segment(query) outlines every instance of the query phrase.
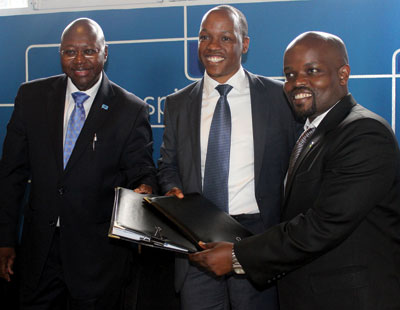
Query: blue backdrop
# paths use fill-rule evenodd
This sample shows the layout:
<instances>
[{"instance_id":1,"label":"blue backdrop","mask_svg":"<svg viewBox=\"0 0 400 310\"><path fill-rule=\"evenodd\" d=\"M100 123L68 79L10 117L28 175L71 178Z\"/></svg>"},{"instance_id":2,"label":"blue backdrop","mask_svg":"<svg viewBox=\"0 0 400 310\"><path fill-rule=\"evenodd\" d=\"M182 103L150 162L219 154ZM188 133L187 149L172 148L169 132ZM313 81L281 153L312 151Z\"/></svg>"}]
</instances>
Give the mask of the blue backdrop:
<instances>
[{"instance_id":1,"label":"blue backdrop","mask_svg":"<svg viewBox=\"0 0 400 310\"><path fill-rule=\"evenodd\" d=\"M97 21L103 28L109 47L109 57L106 69L109 78L145 100L150 106L154 137L154 159L158 158L163 128L163 109L165 96L201 77L202 72L197 60L197 36L201 17L211 6L183 6L134 9L54 13L0 17L0 143L4 138L7 124L13 108L12 104L19 85L24 81L61 73L57 46L62 31L69 22L80 17L88 17ZM310 0L304 1L249 3L233 4L245 13L249 22L250 49L242 65L251 72L273 77L282 77L282 57L284 49L293 38L304 31L317 30L334 33L342 38L347 45L352 73L350 89L358 102L386 118L400 136L400 105L395 112L395 96L400 94L396 87L399 69L397 51L400 47L400 0Z\"/></svg>"}]
</instances>

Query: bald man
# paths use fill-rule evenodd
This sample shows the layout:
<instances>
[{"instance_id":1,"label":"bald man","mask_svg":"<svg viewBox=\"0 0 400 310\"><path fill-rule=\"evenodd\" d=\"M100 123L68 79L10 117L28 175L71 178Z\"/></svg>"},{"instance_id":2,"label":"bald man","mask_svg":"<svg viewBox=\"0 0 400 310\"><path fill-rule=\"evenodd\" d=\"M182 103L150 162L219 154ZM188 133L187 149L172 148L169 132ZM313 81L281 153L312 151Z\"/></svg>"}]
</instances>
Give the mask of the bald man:
<instances>
[{"instance_id":1,"label":"bald man","mask_svg":"<svg viewBox=\"0 0 400 310\"><path fill-rule=\"evenodd\" d=\"M138 192L151 193L156 184L154 165L152 159L152 136L147 105L137 97L108 80L103 70L108 54L102 29L94 20L83 18L74 21L66 27L61 37L60 58L64 74L26 83L21 86L16 97L14 110L8 126L0 167L0 276L10 281L13 270L20 207L29 177L31 182L28 204L25 209L21 246L19 256L22 272L21 309L63 309L69 303L69 309L118 309L132 257L131 250L108 238L108 230L113 206L114 188L120 186L131 188Z\"/></svg>"},{"instance_id":2,"label":"bald man","mask_svg":"<svg viewBox=\"0 0 400 310\"><path fill-rule=\"evenodd\" d=\"M292 154L285 186L285 196L282 208L282 223L261 234L242 241L234 246L228 243L209 244L204 247L210 250L190 256L192 260L219 275L231 272L233 263L241 266L248 278L259 285L277 281L281 310L338 310L353 310L400 309L400 155L397 141L388 123L379 116L359 105L348 91L348 82L350 71L346 49L341 39L331 34L318 32L307 32L297 37L287 48L284 56L285 92L297 115L306 118L305 131L295 147L297 158ZM232 259L232 246L236 255Z\"/></svg>"}]
</instances>

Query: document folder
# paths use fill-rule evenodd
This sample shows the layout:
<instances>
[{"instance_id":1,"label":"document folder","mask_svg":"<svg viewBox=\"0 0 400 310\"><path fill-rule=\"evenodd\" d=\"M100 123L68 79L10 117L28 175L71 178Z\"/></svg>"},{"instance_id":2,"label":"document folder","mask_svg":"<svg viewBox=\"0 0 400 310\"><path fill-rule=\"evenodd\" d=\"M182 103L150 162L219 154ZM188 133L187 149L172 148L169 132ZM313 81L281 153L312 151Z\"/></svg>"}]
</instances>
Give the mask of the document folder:
<instances>
[{"instance_id":1,"label":"document folder","mask_svg":"<svg viewBox=\"0 0 400 310\"><path fill-rule=\"evenodd\" d=\"M119 187L115 189L115 195L114 206L111 224L109 232L109 237L119 238L130 241L149 246L167 249L184 253L193 252L197 251L196 246L178 233L169 221L152 206L145 202L143 198L148 195L139 194L131 190Z\"/></svg>"},{"instance_id":2,"label":"document folder","mask_svg":"<svg viewBox=\"0 0 400 310\"><path fill-rule=\"evenodd\" d=\"M198 241L209 242L222 241L237 242L251 235L243 226L226 213L220 210L216 206L199 194L188 194L182 199L172 197L138 194L131 190L119 187L115 191L115 199L112 220L109 232L110 237L119 238L154 247L185 253L195 252L202 249L198 246Z\"/></svg>"},{"instance_id":3,"label":"document folder","mask_svg":"<svg viewBox=\"0 0 400 310\"><path fill-rule=\"evenodd\" d=\"M247 230L231 216L221 210L215 205L199 194L187 194L182 200L173 196L169 197L164 196L158 197L145 197L145 200L152 204L158 210L162 213L172 222L176 225L176 229L180 231L185 237L195 244L198 244L199 241L208 242L226 241L235 243L244 238L253 235Z\"/></svg>"}]
</instances>

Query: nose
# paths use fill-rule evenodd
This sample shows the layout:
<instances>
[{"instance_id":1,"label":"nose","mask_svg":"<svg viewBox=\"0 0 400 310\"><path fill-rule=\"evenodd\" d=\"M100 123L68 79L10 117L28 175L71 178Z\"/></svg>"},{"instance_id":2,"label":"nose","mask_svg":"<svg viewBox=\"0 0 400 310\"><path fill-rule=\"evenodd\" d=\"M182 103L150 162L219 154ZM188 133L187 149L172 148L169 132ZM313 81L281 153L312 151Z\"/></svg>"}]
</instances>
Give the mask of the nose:
<instances>
[{"instance_id":1,"label":"nose","mask_svg":"<svg viewBox=\"0 0 400 310\"><path fill-rule=\"evenodd\" d=\"M220 49L220 43L218 39L216 38L212 38L209 42L208 46L207 44L207 49L212 50L216 50Z\"/></svg>"},{"instance_id":2,"label":"nose","mask_svg":"<svg viewBox=\"0 0 400 310\"><path fill-rule=\"evenodd\" d=\"M85 58L83 51L79 50L78 52L77 50L77 53L73 60L76 63L81 63L85 61L86 60L86 56Z\"/></svg>"},{"instance_id":3,"label":"nose","mask_svg":"<svg viewBox=\"0 0 400 310\"><path fill-rule=\"evenodd\" d=\"M306 75L302 74L298 74L296 78L295 77L294 85L297 87L305 86L308 85L308 77L307 79Z\"/></svg>"}]
</instances>

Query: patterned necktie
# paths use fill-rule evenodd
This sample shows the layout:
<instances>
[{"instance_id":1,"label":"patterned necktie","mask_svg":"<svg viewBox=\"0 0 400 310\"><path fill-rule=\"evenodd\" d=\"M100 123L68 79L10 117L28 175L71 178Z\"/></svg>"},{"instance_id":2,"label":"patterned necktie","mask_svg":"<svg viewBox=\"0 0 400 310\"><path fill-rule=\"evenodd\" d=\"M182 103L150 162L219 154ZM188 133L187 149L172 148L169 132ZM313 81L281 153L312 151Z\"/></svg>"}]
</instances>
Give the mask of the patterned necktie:
<instances>
[{"instance_id":1,"label":"patterned necktie","mask_svg":"<svg viewBox=\"0 0 400 310\"><path fill-rule=\"evenodd\" d=\"M233 87L226 84L220 84L216 88L220 94L214 113L210 129L204 175L203 195L215 204L222 210L226 212L229 210L228 205L229 200L228 189L229 166L230 160L231 132L231 114L229 104L226 97Z\"/></svg>"},{"instance_id":2,"label":"patterned necktie","mask_svg":"<svg viewBox=\"0 0 400 310\"><path fill-rule=\"evenodd\" d=\"M75 102L75 106L69 120L67 128L64 146L63 156L64 160L64 170L70 157L76 141L79 135L85 121L85 112L83 104L89 97L89 96L82 92L75 92L71 94Z\"/></svg>"},{"instance_id":3,"label":"patterned necktie","mask_svg":"<svg viewBox=\"0 0 400 310\"><path fill-rule=\"evenodd\" d=\"M293 172L293 170L296 162L302 150L309 139L314 132L316 128L315 127L311 127L304 131L297 141L291 154L289 164L287 176L288 181L290 176Z\"/></svg>"}]
</instances>

